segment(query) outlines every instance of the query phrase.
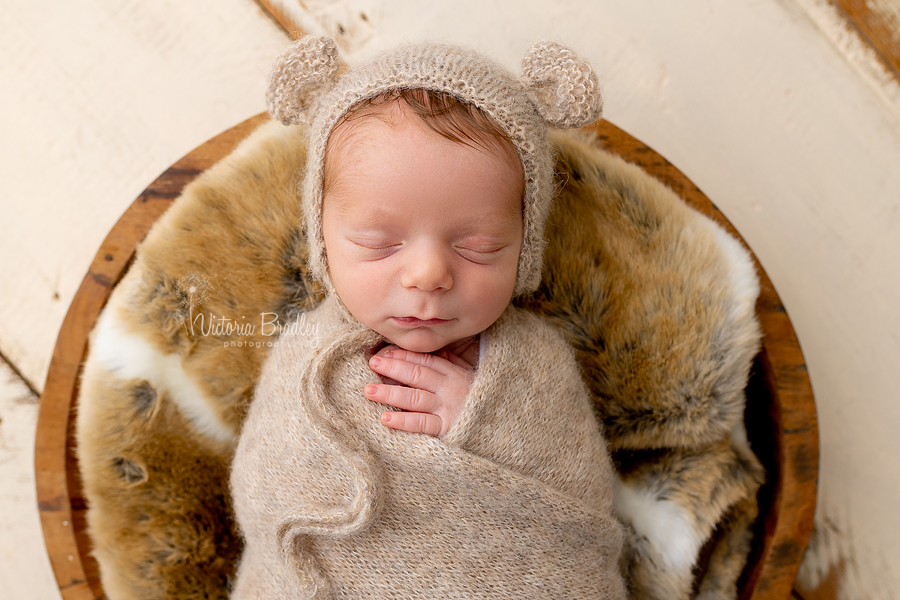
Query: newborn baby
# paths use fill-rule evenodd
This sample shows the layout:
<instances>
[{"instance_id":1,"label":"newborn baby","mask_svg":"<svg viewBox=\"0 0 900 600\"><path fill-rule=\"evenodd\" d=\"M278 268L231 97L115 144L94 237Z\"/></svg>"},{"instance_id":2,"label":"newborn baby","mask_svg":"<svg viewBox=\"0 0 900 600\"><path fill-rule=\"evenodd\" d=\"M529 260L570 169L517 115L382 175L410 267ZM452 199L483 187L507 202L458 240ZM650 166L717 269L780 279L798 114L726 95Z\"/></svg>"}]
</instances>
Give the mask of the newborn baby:
<instances>
[{"instance_id":1,"label":"newborn baby","mask_svg":"<svg viewBox=\"0 0 900 600\"><path fill-rule=\"evenodd\" d=\"M280 59L269 85L270 110L285 123L311 120L303 196L310 270L326 289L326 299L303 319L318 330L315 339L284 335L265 363L235 454L231 483L237 520L246 542L232 598L625 598L625 588L617 567L624 533L611 514L613 470L572 350L549 323L510 304L512 297L535 290L540 280L543 232L552 197L552 161L546 126L574 127L599 118L600 98L591 68L562 45L536 44L525 58L525 77L518 81L498 65L466 49L438 45L402 46L338 77L335 47L328 39L303 38Z\"/></svg>"}]
</instances>

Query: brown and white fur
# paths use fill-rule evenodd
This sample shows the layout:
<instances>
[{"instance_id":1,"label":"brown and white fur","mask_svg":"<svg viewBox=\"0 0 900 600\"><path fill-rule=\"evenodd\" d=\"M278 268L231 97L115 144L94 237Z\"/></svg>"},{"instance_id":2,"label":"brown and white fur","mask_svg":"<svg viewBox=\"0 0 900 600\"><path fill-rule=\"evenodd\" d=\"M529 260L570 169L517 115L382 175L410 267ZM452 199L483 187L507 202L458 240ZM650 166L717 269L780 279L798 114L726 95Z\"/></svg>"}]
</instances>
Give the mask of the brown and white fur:
<instances>
[{"instance_id":1,"label":"brown and white fur","mask_svg":"<svg viewBox=\"0 0 900 600\"><path fill-rule=\"evenodd\" d=\"M302 129L267 122L230 155L191 184L140 245L135 262L112 295L93 332L80 392L77 427L78 458L88 505L88 524L106 593L113 600L147 598L226 598L241 544L233 522L227 487L230 459L262 363L276 337L262 320L285 324L321 299L307 273L296 178L306 155ZM623 565L633 598L735 598L737 579L747 558L762 471L743 434L744 389L760 335L753 309L759 286L750 258L740 244L650 176L606 151L588 134L553 135L559 191L547 228L548 241L540 289L517 303L551 318L574 347L619 472L615 503L619 518L629 528L630 542ZM701 577L693 574L706 544L714 544ZM209 331L210 318L223 327Z\"/></svg>"}]
</instances>

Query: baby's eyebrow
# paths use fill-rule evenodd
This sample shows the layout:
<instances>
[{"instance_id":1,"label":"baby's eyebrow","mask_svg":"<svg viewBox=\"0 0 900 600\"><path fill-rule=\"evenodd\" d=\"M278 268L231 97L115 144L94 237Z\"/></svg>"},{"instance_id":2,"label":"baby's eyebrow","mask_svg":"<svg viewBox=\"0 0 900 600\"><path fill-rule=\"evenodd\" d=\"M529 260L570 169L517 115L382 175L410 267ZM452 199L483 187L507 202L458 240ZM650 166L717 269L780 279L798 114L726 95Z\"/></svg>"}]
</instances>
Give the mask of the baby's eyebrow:
<instances>
[{"instance_id":1,"label":"baby's eyebrow","mask_svg":"<svg viewBox=\"0 0 900 600\"><path fill-rule=\"evenodd\" d=\"M374 202L364 203L360 206L346 200L337 192L323 199L323 212L327 209L336 210L339 218L352 220L356 219L368 223L372 221L393 219L394 217L382 207Z\"/></svg>"},{"instance_id":2,"label":"baby's eyebrow","mask_svg":"<svg viewBox=\"0 0 900 600\"><path fill-rule=\"evenodd\" d=\"M523 227L523 221L520 215L509 211L496 211L495 214L490 215L486 218L482 216L474 217L464 222L463 229L479 234L494 235L506 235L510 229Z\"/></svg>"},{"instance_id":3,"label":"baby's eyebrow","mask_svg":"<svg viewBox=\"0 0 900 600\"><path fill-rule=\"evenodd\" d=\"M504 241L510 237L510 231L501 229L492 230L485 230L473 231L457 236L458 241L494 243L500 241Z\"/></svg>"},{"instance_id":4,"label":"baby's eyebrow","mask_svg":"<svg viewBox=\"0 0 900 600\"><path fill-rule=\"evenodd\" d=\"M347 210L343 216L353 222L354 226L367 229L382 229L398 222L399 216L381 207L374 207L367 210Z\"/></svg>"}]
</instances>

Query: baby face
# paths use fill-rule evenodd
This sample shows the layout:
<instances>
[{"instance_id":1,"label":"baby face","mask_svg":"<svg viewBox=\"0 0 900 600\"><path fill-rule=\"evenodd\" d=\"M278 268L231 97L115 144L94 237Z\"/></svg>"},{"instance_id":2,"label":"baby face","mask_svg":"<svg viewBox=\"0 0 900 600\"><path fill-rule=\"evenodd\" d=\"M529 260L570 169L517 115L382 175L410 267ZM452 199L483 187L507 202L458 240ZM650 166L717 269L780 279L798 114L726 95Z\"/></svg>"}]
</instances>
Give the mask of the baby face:
<instances>
[{"instance_id":1,"label":"baby face","mask_svg":"<svg viewBox=\"0 0 900 600\"><path fill-rule=\"evenodd\" d=\"M448 140L430 129L399 103L380 110L390 110L390 119L370 118L349 125L355 129L349 137L336 130L330 143L339 144L333 181L324 195L323 232L330 275L334 286L343 303L358 320L404 349L430 353L454 342L481 332L497 319L512 298L523 235L522 207L523 183L522 167L516 155L510 156L492 141L490 151Z\"/></svg>"}]
</instances>

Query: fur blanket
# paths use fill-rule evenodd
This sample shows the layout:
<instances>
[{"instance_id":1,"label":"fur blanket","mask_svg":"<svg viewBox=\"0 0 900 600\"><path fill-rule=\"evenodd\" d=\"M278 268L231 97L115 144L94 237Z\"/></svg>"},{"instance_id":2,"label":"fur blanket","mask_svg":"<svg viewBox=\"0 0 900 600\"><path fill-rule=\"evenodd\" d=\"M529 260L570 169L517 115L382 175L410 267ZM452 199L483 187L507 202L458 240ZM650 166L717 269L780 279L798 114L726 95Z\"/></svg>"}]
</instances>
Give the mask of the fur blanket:
<instances>
[{"instance_id":1,"label":"fur blanket","mask_svg":"<svg viewBox=\"0 0 900 600\"><path fill-rule=\"evenodd\" d=\"M385 339L342 315L333 298L329 298L302 319L311 335L283 335L264 366L233 462L232 487L235 510L246 543L232 600L263 598L481 598L488 599L553 598L624 600L625 590L618 564L624 532L612 513L613 470L573 353L559 333L537 315L510 306L481 337L482 350L474 381L459 420L442 439L388 429L379 419L386 408L363 397L364 384L381 381L368 367L369 352Z\"/></svg>"},{"instance_id":2,"label":"fur blanket","mask_svg":"<svg viewBox=\"0 0 900 600\"><path fill-rule=\"evenodd\" d=\"M321 301L308 279L295 176L306 154L301 130L266 123L228 157L195 180L152 229L96 324L83 374L76 427L79 464L88 506L88 525L106 594L113 600L140 598L226 598L243 545L236 532L227 480L235 444L262 365L282 327ZM732 598L748 552L762 472L743 435L744 389L760 335L753 311L758 286L751 260L740 244L644 172L600 148L590 136L555 134L559 193L547 227L548 241L541 288L518 305L548 317L573 347L617 468L613 505L626 528L624 575L632 598Z\"/></svg>"}]
</instances>

